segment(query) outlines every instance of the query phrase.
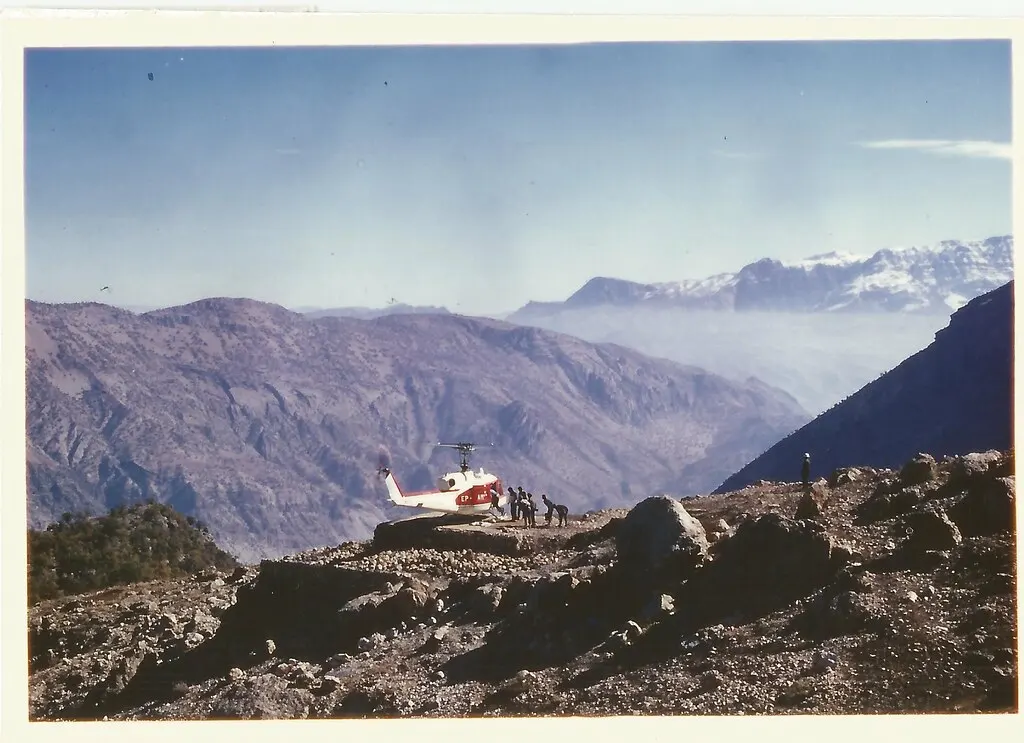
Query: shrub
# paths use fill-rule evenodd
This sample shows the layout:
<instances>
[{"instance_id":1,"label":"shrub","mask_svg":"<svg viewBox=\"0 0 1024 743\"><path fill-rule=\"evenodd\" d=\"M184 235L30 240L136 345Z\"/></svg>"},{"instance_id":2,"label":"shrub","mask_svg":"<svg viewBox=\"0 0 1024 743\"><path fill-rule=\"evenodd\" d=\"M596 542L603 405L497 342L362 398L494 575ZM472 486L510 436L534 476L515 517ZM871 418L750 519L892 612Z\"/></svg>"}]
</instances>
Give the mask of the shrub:
<instances>
[{"instance_id":1,"label":"shrub","mask_svg":"<svg viewBox=\"0 0 1024 743\"><path fill-rule=\"evenodd\" d=\"M39 531L30 529L28 533L28 579L30 604L43 600L104 589L112 586L157 579L177 579L209 569L229 570L239 566L235 558L217 547L204 525L164 504L149 502L132 506L118 506L102 517L65 513L60 520Z\"/></svg>"}]
</instances>

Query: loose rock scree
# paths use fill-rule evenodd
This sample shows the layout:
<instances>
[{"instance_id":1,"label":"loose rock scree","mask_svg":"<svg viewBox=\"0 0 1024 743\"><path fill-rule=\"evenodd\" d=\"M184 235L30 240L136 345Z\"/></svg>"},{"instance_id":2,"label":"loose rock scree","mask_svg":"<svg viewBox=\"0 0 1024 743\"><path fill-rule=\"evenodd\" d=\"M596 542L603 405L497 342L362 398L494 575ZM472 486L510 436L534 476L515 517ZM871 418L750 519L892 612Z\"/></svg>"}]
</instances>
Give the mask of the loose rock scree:
<instances>
[{"instance_id":1,"label":"loose rock scree","mask_svg":"<svg viewBox=\"0 0 1024 743\"><path fill-rule=\"evenodd\" d=\"M461 526L423 519L380 526L374 540L319 549L223 574L211 572L186 580L144 583L37 604L29 609L31 719L186 719L503 716L544 715L1010 712L1017 709L1015 482L1012 452L987 452L937 460L922 454L899 471L849 467L815 483L760 483L732 493L679 501L665 496L644 499L634 507L571 516L563 528L524 529L506 522Z\"/></svg>"}]
</instances>

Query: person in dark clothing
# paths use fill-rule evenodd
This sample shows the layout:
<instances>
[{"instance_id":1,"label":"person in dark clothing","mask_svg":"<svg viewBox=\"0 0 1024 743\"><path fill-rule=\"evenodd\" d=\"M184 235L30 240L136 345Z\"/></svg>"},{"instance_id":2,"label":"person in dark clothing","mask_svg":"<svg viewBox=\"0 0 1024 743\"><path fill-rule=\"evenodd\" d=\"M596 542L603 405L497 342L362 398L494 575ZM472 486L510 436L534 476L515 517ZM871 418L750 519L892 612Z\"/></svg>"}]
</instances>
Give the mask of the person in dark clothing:
<instances>
[{"instance_id":1,"label":"person in dark clothing","mask_svg":"<svg viewBox=\"0 0 1024 743\"><path fill-rule=\"evenodd\" d=\"M512 521L517 521L519 517L518 497L514 488L510 484L508 487L508 500L510 508L510 516Z\"/></svg>"},{"instance_id":2,"label":"person in dark clothing","mask_svg":"<svg viewBox=\"0 0 1024 743\"><path fill-rule=\"evenodd\" d=\"M810 454L805 452L802 467L802 484L805 489L808 487L810 475Z\"/></svg>"},{"instance_id":3,"label":"person in dark clothing","mask_svg":"<svg viewBox=\"0 0 1024 743\"><path fill-rule=\"evenodd\" d=\"M548 499L546 494L542 493L541 499L544 504L547 508L545 516L545 521L547 525L551 524L553 513L555 509L555 504Z\"/></svg>"},{"instance_id":4,"label":"person in dark clothing","mask_svg":"<svg viewBox=\"0 0 1024 743\"><path fill-rule=\"evenodd\" d=\"M552 501L547 498L546 494L542 494L542 500L547 508L545 516L546 523L550 526L553 517L553 513L557 512L559 520L557 525L564 526L567 522L567 516L568 510L566 506L553 503Z\"/></svg>"},{"instance_id":5,"label":"person in dark clothing","mask_svg":"<svg viewBox=\"0 0 1024 743\"><path fill-rule=\"evenodd\" d=\"M499 513L503 518L504 514L504 510L499 503L499 494L497 485L492 486L490 491L491 499L491 508Z\"/></svg>"},{"instance_id":6,"label":"person in dark clothing","mask_svg":"<svg viewBox=\"0 0 1024 743\"><path fill-rule=\"evenodd\" d=\"M567 520L568 510L567 506L560 504L556 504L554 507L558 515L558 526L562 527L567 525Z\"/></svg>"},{"instance_id":7,"label":"person in dark clothing","mask_svg":"<svg viewBox=\"0 0 1024 743\"><path fill-rule=\"evenodd\" d=\"M523 518L524 522L528 520L527 505L527 501L526 494L522 486L519 486L516 496L517 507L519 515Z\"/></svg>"}]
</instances>

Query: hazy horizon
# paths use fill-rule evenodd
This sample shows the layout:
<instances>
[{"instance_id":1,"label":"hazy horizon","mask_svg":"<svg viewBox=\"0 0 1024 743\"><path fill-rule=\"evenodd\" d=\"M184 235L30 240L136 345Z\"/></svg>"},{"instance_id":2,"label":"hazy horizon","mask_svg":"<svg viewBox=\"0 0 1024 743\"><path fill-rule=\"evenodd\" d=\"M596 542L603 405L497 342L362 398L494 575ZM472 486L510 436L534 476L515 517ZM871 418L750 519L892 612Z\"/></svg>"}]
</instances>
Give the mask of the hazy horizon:
<instances>
[{"instance_id":1,"label":"hazy horizon","mask_svg":"<svg viewBox=\"0 0 1024 743\"><path fill-rule=\"evenodd\" d=\"M290 307L385 307L391 303L443 306L460 314L501 315L529 302L563 300L595 275L647 282L702 278L770 256L785 261L833 251L872 253L881 248L1012 234L1010 43L996 41L696 42L489 47L114 49L39 49L25 53L27 296L43 302L97 301L120 306L167 307L214 296L246 297Z\"/></svg>"},{"instance_id":2,"label":"hazy horizon","mask_svg":"<svg viewBox=\"0 0 1024 743\"><path fill-rule=\"evenodd\" d=\"M740 312L673 308L606 306L571 310L521 320L524 324L567 334L594 343L613 343L634 349L646 355L698 367L740 382L752 377L789 393L812 416L818 415L932 343L935 332L950 325L950 315L935 313L901 314L897 323L889 313L819 313L776 311L744 311Z\"/></svg>"}]
</instances>

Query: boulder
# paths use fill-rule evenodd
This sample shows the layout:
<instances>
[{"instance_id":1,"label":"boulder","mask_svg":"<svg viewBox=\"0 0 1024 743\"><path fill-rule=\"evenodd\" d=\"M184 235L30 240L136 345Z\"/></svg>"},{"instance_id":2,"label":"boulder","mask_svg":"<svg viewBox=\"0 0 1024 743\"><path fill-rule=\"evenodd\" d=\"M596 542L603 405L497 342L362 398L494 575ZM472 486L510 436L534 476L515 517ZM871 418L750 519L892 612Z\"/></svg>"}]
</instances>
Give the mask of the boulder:
<instances>
[{"instance_id":1,"label":"boulder","mask_svg":"<svg viewBox=\"0 0 1024 743\"><path fill-rule=\"evenodd\" d=\"M732 614L747 615L775 610L811 593L826 584L835 573L836 565L832 558L832 541L818 522L793 520L771 512L741 524L730 539L721 542L716 559L701 569L683 588L684 604L707 621ZM712 616L702 616L705 611Z\"/></svg>"},{"instance_id":2,"label":"boulder","mask_svg":"<svg viewBox=\"0 0 1024 743\"><path fill-rule=\"evenodd\" d=\"M835 637L858 632L870 624L874 616L869 603L860 590L844 590L832 595L825 594L810 604L800 618L803 631L808 636L818 638Z\"/></svg>"},{"instance_id":3,"label":"boulder","mask_svg":"<svg viewBox=\"0 0 1024 743\"><path fill-rule=\"evenodd\" d=\"M121 657L117 663L104 679L90 689L82 703L82 711L91 710L100 711L117 706L117 698L122 695L130 695L131 687L138 687L138 678L151 678L158 665L158 658L156 653L147 649L129 653Z\"/></svg>"},{"instance_id":4,"label":"boulder","mask_svg":"<svg viewBox=\"0 0 1024 743\"><path fill-rule=\"evenodd\" d=\"M795 515L797 519L820 520L824 519L825 508L828 498L828 493L826 487L819 483L815 483L812 487L804 491L797 505L796 511Z\"/></svg>"},{"instance_id":5,"label":"boulder","mask_svg":"<svg viewBox=\"0 0 1024 743\"><path fill-rule=\"evenodd\" d=\"M345 603L338 611L339 617L344 621L365 620L378 611L383 604L395 594L381 591L366 594L355 598Z\"/></svg>"},{"instance_id":6,"label":"boulder","mask_svg":"<svg viewBox=\"0 0 1024 743\"><path fill-rule=\"evenodd\" d=\"M707 555L709 544L703 525L685 509L680 502L667 496L654 496L641 501L629 512L616 531L615 538L619 565L638 574L659 573L665 568L686 572L700 565Z\"/></svg>"},{"instance_id":7,"label":"boulder","mask_svg":"<svg viewBox=\"0 0 1024 743\"><path fill-rule=\"evenodd\" d=\"M1015 477L995 477L977 476L971 483L965 496L950 509L950 516L962 533L971 536L989 535L1013 530L1015 526Z\"/></svg>"},{"instance_id":8,"label":"boulder","mask_svg":"<svg viewBox=\"0 0 1024 743\"><path fill-rule=\"evenodd\" d=\"M1013 460L1012 453L1006 454L994 450L983 452L970 453L954 459L951 464L949 483L955 487L966 488L976 478L1007 476L1013 476Z\"/></svg>"},{"instance_id":9,"label":"boulder","mask_svg":"<svg viewBox=\"0 0 1024 743\"><path fill-rule=\"evenodd\" d=\"M397 590L372 592L355 598L345 603L337 612L337 629L339 637L348 638L348 642L342 645L354 644L361 637L396 626L426 612L427 607L432 603L433 596L426 585L418 581L412 580Z\"/></svg>"},{"instance_id":10,"label":"boulder","mask_svg":"<svg viewBox=\"0 0 1024 743\"><path fill-rule=\"evenodd\" d=\"M911 513L905 517L904 522L910 533L905 541L901 546L902 551L918 554L929 551L943 551L953 549L962 543L962 536L956 524L952 522L946 513L937 507L925 510Z\"/></svg>"},{"instance_id":11,"label":"boulder","mask_svg":"<svg viewBox=\"0 0 1024 743\"><path fill-rule=\"evenodd\" d=\"M934 479L937 471L937 462L931 454L919 453L905 464L899 475L899 483L904 488L926 483Z\"/></svg>"},{"instance_id":12,"label":"boulder","mask_svg":"<svg viewBox=\"0 0 1024 743\"><path fill-rule=\"evenodd\" d=\"M469 601L470 607L470 611L477 615L489 616L494 614L501 604L504 592L501 586L494 584L485 584L477 588L471 595Z\"/></svg>"},{"instance_id":13,"label":"boulder","mask_svg":"<svg viewBox=\"0 0 1024 743\"><path fill-rule=\"evenodd\" d=\"M836 488L862 479L864 475L860 469L853 467L843 467L835 470L831 473L827 481L828 488Z\"/></svg>"},{"instance_id":14,"label":"boulder","mask_svg":"<svg viewBox=\"0 0 1024 743\"><path fill-rule=\"evenodd\" d=\"M920 486L911 486L903 489L893 490L883 482L869 498L858 506L856 510L858 521L862 523L871 523L896 518L908 513L924 499L924 493Z\"/></svg>"},{"instance_id":15,"label":"boulder","mask_svg":"<svg viewBox=\"0 0 1024 743\"><path fill-rule=\"evenodd\" d=\"M381 608L395 621L406 620L424 612L433 597L431 595L427 586L418 581L411 581L385 601Z\"/></svg>"},{"instance_id":16,"label":"boulder","mask_svg":"<svg viewBox=\"0 0 1024 743\"><path fill-rule=\"evenodd\" d=\"M641 614L641 618L646 621L656 621L661 619L674 613L675 609L675 602L672 596L667 594L661 594L652 598L644 608Z\"/></svg>"}]
</instances>

